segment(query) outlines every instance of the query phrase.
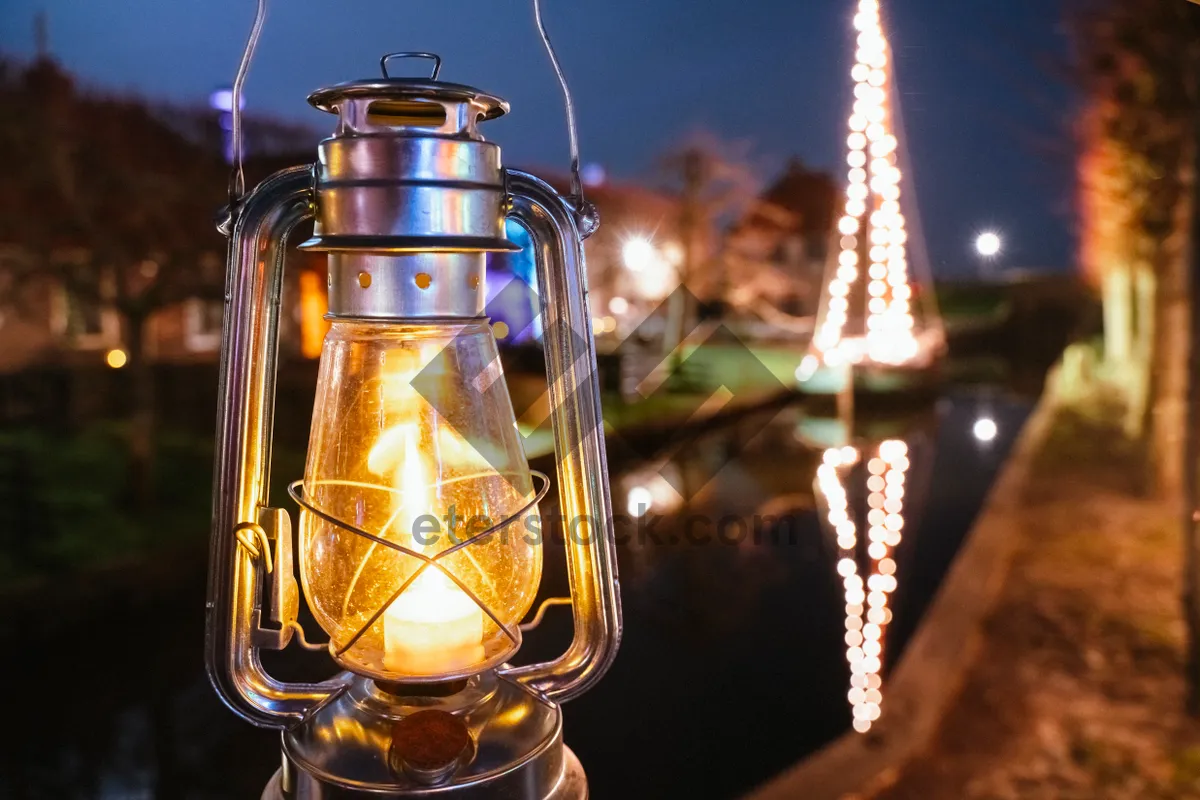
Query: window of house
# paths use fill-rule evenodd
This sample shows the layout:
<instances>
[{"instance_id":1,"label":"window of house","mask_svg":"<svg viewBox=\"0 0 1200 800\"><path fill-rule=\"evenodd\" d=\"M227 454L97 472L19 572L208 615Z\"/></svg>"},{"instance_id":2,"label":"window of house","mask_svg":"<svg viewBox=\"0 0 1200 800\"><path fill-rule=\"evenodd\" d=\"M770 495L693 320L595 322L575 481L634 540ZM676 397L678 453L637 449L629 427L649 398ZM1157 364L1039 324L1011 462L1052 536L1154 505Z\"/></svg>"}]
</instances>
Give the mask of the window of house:
<instances>
[{"instance_id":1,"label":"window of house","mask_svg":"<svg viewBox=\"0 0 1200 800\"><path fill-rule=\"evenodd\" d=\"M121 340L120 319L114 308L98 298L81 295L70 291L65 286L59 286L53 296L52 328L57 335L65 337L73 346L83 349L94 349L118 346Z\"/></svg>"},{"instance_id":2,"label":"window of house","mask_svg":"<svg viewBox=\"0 0 1200 800\"><path fill-rule=\"evenodd\" d=\"M185 304L184 341L187 349L194 352L206 352L218 349L221 341L223 318L223 304L218 301L191 299Z\"/></svg>"}]
</instances>

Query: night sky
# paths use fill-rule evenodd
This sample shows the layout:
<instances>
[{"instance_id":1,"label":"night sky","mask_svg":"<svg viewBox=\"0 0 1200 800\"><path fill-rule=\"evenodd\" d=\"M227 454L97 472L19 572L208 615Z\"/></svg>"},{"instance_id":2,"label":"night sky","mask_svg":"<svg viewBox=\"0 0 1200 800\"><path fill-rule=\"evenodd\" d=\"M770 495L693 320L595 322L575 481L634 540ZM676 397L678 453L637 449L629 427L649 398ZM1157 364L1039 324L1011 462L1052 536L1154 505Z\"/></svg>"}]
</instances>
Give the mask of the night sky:
<instances>
[{"instance_id":1,"label":"night sky","mask_svg":"<svg viewBox=\"0 0 1200 800\"><path fill-rule=\"evenodd\" d=\"M852 0L543 0L547 19L579 106L583 159L603 165L611 178L632 180L652 172L658 156L681 136L708 129L724 140L750 143L757 172L765 181L793 155L844 178L843 151L851 94ZM1061 69L1069 47L1055 0L882 0L894 54L910 164L899 164L915 182L922 224L935 274L960 277L977 269L972 244L976 232L993 227L1005 234L1004 266L1064 270L1072 264L1073 147L1069 133L1073 97ZM323 85L377 74L377 56L389 50L434 50L444 57L443 79L476 85L512 101L513 115L487 126L487 134L504 145L507 164L561 169L568 160L561 97L534 28L531 4L522 0L446 0L420 3L395 0L275 0L247 89L250 111L307 121L323 132L330 120L305 104L306 93ZM4 0L0 5L0 52L27 58L33 51L33 17L40 7L48 16L51 51L66 67L98 87L201 103L215 87L230 84L253 13L254 0Z\"/></svg>"}]
</instances>

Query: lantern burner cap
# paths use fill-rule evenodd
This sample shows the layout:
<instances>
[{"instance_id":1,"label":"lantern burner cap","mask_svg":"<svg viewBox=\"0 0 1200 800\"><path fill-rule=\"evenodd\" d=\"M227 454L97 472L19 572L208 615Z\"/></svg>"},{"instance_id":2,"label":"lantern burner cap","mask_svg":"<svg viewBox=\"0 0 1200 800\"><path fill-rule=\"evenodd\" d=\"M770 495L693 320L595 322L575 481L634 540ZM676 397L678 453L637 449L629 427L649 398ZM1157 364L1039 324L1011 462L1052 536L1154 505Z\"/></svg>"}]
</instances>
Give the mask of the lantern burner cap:
<instances>
[{"instance_id":1,"label":"lantern burner cap","mask_svg":"<svg viewBox=\"0 0 1200 800\"><path fill-rule=\"evenodd\" d=\"M467 85L427 79L405 78L381 78L345 82L317 90L309 95L308 102L318 109L330 113L339 114L339 105L344 101L366 99L374 101L398 100L461 103L475 106L479 114L478 119L485 121L495 119L507 113L510 109L509 104L500 98Z\"/></svg>"},{"instance_id":2,"label":"lantern burner cap","mask_svg":"<svg viewBox=\"0 0 1200 800\"><path fill-rule=\"evenodd\" d=\"M340 106L343 102L363 99L384 104L388 101L445 103L470 106L477 114L472 122L492 120L509 112L509 105L501 99L466 85L438 81L442 63L440 55L428 52L392 52L383 55L379 61L382 78L341 83L315 92L309 96L309 102L318 109L335 114L342 114ZM434 62L429 78L393 78L388 72L388 62L394 59L426 59Z\"/></svg>"}]
</instances>

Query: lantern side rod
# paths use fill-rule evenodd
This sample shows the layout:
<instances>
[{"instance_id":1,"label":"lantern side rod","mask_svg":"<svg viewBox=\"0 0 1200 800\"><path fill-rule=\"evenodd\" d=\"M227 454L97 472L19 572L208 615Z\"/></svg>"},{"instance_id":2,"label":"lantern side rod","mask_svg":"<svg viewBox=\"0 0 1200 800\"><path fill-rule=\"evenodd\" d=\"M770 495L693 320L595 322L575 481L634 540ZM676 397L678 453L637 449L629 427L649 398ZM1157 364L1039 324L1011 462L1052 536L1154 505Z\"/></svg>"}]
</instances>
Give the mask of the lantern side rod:
<instances>
[{"instance_id":1,"label":"lantern side rod","mask_svg":"<svg viewBox=\"0 0 1200 800\"><path fill-rule=\"evenodd\" d=\"M575 210L546 183L528 174L509 170L506 175L513 202L511 216L525 227L531 237L536 258L545 341L548 386L558 468L559 495L565 527L566 560L571 589L575 634L567 651L554 661L529 665L505 671L553 701L564 702L584 692L606 672L616 654L621 636L621 612L610 493L600 402L595 349L587 300L586 271Z\"/></svg>"},{"instance_id":2,"label":"lantern side rod","mask_svg":"<svg viewBox=\"0 0 1200 800\"><path fill-rule=\"evenodd\" d=\"M344 681L337 679L320 684L288 684L275 680L263 669L255 642L263 617L262 598L266 564L237 542L236 531L247 525L257 525L268 502L269 462L274 405L280 299L287 235L298 223L312 215L312 170L307 166L284 170L268 179L233 210L220 227L230 232L227 269L214 474L215 487L206 614L206 669L221 700L247 721L265 727L282 727L301 719L304 713L328 697Z\"/></svg>"}]
</instances>

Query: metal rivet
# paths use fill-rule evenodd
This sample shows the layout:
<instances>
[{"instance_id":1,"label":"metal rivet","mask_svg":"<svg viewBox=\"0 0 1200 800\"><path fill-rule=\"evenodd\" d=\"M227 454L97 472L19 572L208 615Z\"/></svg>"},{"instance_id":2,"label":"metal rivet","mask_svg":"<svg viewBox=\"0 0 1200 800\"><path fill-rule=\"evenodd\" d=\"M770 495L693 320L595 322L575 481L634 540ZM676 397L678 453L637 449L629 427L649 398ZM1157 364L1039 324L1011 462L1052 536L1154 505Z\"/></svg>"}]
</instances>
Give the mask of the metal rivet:
<instances>
[{"instance_id":1,"label":"metal rivet","mask_svg":"<svg viewBox=\"0 0 1200 800\"><path fill-rule=\"evenodd\" d=\"M358 275L358 282L360 286L365 289L371 285L372 278L368 272L360 272Z\"/></svg>"},{"instance_id":2,"label":"metal rivet","mask_svg":"<svg viewBox=\"0 0 1200 800\"><path fill-rule=\"evenodd\" d=\"M471 275L468 280L468 284L471 289L477 289L480 284L480 277L477 275Z\"/></svg>"},{"instance_id":3,"label":"metal rivet","mask_svg":"<svg viewBox=\"0 0 1200 800\"><path fill-rule=\"evenodd\" d=\"M432 279L428 273L420 272L415 277L415 282L419 289L427 289L431 285Z\"/></svg>"}]
</instances>

